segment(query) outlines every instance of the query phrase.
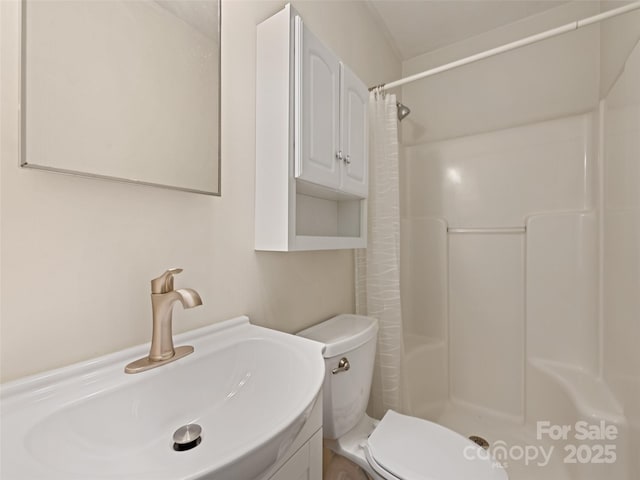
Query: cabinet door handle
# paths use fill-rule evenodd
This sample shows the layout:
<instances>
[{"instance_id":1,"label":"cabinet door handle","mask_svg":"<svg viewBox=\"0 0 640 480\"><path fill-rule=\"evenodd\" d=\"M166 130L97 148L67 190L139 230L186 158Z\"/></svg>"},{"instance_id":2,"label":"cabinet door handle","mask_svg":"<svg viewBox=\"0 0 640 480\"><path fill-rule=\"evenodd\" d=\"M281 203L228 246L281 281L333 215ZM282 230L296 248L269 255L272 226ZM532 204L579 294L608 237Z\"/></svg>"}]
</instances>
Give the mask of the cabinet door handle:
<instances>
[{"instance_id":1,"label":"cabinet door handle","mask_svg":"<svg viewBox=\"0 0 640 480\"><path fill-rule=\"evenodd\" d=\"M350 155L346 155L344 158L344 163L348 165L350 165L351 164Z\"/></svg>"},{"instance_id":2,"label":"cabinet door handle","mask_svg":"<svg viewBox=\"0 0 640 480\"><path fill-rule=\"evenodd\" d=\"M344 161L344 159L343 154L341 150L340 150L335 154L335 158L340 161Z\"/></svg>"}]
</instances>

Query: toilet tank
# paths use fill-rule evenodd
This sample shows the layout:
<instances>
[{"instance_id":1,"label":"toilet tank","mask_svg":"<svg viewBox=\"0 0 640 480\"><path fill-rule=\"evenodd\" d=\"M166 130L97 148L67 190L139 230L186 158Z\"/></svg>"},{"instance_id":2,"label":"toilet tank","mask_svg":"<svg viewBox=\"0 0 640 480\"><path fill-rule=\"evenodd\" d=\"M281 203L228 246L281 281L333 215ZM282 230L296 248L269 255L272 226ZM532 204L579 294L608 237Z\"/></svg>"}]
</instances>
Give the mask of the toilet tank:
<instances>
[{"instance_id":1,"label":"toilet tank","mask_svg":"<svg viewBox=\"0 0 640 480\"><path fill-rule=\"evenodd\" d=\"M302 331L298 335L323 343L325 347L323 355L325 360L325 377L323 387L323 430L325 438L334 439L339 438L354 427L365 413L369 398L373 372L378 326L377 320L371 317L347 314L342 314ZM340 368L340 361L344 358L349 363L349 369Z\"/></svg>"}]
</instances>

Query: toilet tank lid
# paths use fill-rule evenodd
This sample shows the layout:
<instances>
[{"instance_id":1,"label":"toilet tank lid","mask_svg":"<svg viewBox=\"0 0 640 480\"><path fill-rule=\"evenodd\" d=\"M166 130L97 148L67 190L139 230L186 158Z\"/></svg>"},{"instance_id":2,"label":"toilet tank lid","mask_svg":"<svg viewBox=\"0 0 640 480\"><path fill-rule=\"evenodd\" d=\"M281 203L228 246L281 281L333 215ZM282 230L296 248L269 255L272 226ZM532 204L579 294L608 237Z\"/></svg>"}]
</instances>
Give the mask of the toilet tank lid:
<instances>
[{"instance_id":1,"label":"toilet tank lid","mask_svg":"<svg viewBox=\"0 0 640 480\"><path fill-rule=\"evenodd\" d=\"M366 316L350 314L341 314L302 331L297 334L298 335L325 344L325 348L323 354L324 358L329 358L347 353L349 351L354 349L375 338L378 330L378 322L375 318Z\"/></svg>"}]
</instances>

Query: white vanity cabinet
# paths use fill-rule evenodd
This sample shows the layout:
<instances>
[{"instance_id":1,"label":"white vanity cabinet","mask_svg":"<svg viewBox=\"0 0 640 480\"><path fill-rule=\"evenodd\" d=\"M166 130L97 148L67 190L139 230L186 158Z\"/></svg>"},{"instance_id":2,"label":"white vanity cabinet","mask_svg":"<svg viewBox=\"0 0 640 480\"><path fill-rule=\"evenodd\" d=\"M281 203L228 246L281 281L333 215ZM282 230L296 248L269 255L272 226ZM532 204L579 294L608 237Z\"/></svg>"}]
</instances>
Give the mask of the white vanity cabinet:
<instances>
[{"instance_id":1,"label":"white vanity cabinet","mask_svg":"<svg viewBox=\"0 0 640 480\"><path fill-rule=\"evenodd\" d=\"M368 187L368 91L366 85L327 47L310 31L301 18L289 4L285 8L257 26L255 241L255 250L284 251L358 248L366 247L366 218Z\"/></svg>"},{"instance_id":2,"label":"white vanity cabinet","mask_svg":"<svg viewBox=\"0 0 640 480\"><path fill-rule=\"evenodd\" d=\"M289 458L275 474L268 479L270 480L322 480L322 432L318 432Z\"/></svg>"},{"instance_id":3,"label":"white vanity cabinet","mask_svg":"<svg viewBox=\"0 0 640 480\"><path fill-rule=\"evenodd\" d=\"M260 476L257 480L322 480L322 391L321 391L311 412L306 422L293 442L278 462Z\"/></svg>"},{"instance_id":4,"label":"white vanity cabinet","mask_svg":"<svg viewBox=\"0 0 640 480\"><path fill-rule=\"evenodd\" d=\"M303 23L301 17L295 16L295 41L294 45L296 72L296 86L294 102L296 107L295 117L300 121L293 129L298 131L295 153L295 175L298 179L339 191L366 198L368 193L367 157L368 153L368 123L367 119L368 91L367 86L354 75Z\"/></svg>"}]
</instances>

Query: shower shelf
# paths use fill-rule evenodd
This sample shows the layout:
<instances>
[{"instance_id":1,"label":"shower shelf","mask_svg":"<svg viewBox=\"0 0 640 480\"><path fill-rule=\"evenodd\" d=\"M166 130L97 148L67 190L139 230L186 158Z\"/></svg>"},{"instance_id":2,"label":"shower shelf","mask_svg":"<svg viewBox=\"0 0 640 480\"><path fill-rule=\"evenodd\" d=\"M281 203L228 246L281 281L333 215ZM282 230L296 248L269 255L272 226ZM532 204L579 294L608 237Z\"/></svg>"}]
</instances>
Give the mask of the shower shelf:
<instances>
[{"instance_id":1,"label":"shower shelf","mask_svg":"<svg viewBox=\"0 0 640 480\"><path fill-rule=\"evenodd\" d=\"M511 234L526 233L526 226L520 227L472 227L468 228L464 227L448 227L447 230L448 233L457 234Z\"/></svg>"}]
</instances>

